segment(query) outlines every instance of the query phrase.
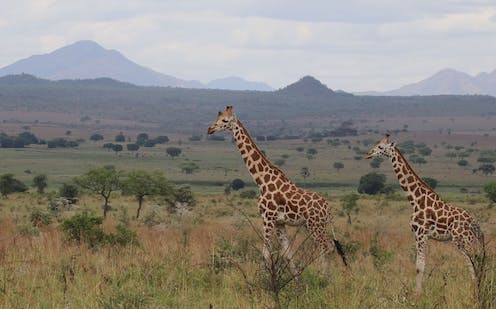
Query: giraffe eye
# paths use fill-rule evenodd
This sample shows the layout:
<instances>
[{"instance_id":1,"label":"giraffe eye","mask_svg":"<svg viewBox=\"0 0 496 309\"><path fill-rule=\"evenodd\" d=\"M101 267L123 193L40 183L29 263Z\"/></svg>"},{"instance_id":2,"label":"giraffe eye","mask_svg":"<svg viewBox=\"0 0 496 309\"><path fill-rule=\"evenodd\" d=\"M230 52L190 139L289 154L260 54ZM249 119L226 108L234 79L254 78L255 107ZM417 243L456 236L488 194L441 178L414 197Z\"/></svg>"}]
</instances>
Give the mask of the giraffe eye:
<instances>
[{"instance_id":1,"label":"giraffe eye","mask_svg":"<svg viewBox=\"0 0 496 309\"><path fill-rule=\"evenodd\" d=\"M378 146L378 147L381 151L383 148L382 146Z\"/></svg>"},{"instance_id":2,"label":"giraffe eye","mask_svg":"<svg viewBox=\"0 0 496 309\"><path fill-rule=\"evenodd\" d=\"M222 119L223 124L224 123L228 123L228 120L226 119Z\"/></svg>"}]
</instances>

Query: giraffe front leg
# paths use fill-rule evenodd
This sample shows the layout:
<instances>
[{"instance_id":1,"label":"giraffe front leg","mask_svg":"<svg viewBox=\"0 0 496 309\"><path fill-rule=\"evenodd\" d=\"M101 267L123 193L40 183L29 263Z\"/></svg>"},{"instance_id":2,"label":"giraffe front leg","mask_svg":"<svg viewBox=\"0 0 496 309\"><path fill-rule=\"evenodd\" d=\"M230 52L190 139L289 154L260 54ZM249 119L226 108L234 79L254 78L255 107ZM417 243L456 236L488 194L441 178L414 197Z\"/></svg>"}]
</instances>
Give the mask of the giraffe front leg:
<instances>
[{"instance_id":1,"label":"giraffe front leg","mask_svg":"<svg viewBox=\"0 0 496 309\"><path fill-rule=\"evenodd\" d=\"M274 223L271 221L269 221L264 218L263 239L264 241L262 253L266 264L266 267L271 267L272 255L271 251L272 249L272 241L274 229Z\"/></svg>"},{"instance_id":2,"label":"giraffe front leg","mask_svg":"<svg viewBox=\"0 0 496 309\"><path fill-rule=\"evenodd\" d=\"M289 265L292 274L296 279L299 275L299 273L297 268L293 260L293 255L290 249L290 244L287 235L286 230L284 225L277 225L276 230L277 235L281 243L284 258L286 259Z\"/></svg>"},{"instance_id":3,"label":"giraffe front leg","mask_svg":"<svg viewBox=\"0 0 496 309\"><path fill-rule=\"evenodd\" d=\"M422 293L422 283L425 266L426 253L427 249L427 238L425 235L421 235L416 238L416 270L417 274L416 279L416 294L418 298Z\"/></svg>"}]
</instances>

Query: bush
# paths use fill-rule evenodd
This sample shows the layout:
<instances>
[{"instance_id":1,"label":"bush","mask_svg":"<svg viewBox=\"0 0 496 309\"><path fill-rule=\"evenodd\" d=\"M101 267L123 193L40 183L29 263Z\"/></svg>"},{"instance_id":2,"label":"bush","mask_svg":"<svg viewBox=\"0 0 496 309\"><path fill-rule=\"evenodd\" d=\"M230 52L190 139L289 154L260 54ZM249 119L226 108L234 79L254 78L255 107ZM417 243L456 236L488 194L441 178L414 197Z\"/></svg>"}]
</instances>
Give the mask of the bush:
<instances>
[{"instance_id":1,"label":"bush","mask_svg":"<svg viewBox=\"0 0 496 309\"><path fill-rule=\"evenodd\" d=\"M357 190L359 193L363 193L372 195L377 194L382 192L385 186L386 178L387 177L383 174L379 174L374 172L365 175L360 178L359 185Z\"/></svg>"},{"instance_id":2,"label":"bush","mask_svg":"<svg viewBox=\"0 0 496 309\"><path fill-rule=\"evenodd\" d=\"M52 222L52 218L49 213L46 213L41 211L37 209L36 209L31 212L30 217L30 221L34 227L39 227L48 225Z\"/></svg>"},{"instance_id":3,"label":"bush","mask_svg":"<svg viewBox=\"0 0 496 309\"><path fill-rule=\"evenodd\" d=\"M496 202L496 182L492 181L485 184L483 190L484 188L484 191L491 202Z\"/></svg>"},{"instance_id":4,"label":"bush","mask_svg":"<svg viewBox=\"0 0 496 309\"><path fill-rule=\"evenodd\" d=\"M231 183L231 188L236 191L244 188L245 186L245 182L242 180L238 178L235 178Z\"/></svg>"},{"instance_id":5,"label":"bush","mask_svg":"<svg viewBox=\"0 0 496 309\"><path fill-rule=\"evenodd\" d=\"M59 190L59 195L66 198L73 199L79 196L79 190L77 186L73 184L70 184L64 183L60 189Z\"/></svg>"},{"instance_id":6,"label":"bush","mask_svg":"<svg viewBox=\"0 0 496 309\"><path fill-rule=\"evenodd\" d=\"M428 184L432 189L435 189L437 187L438 181L436 179L429 177L423 177L422 180Z\"/></svg>"},{"instance_id":7,"label":"bush","mask_svg":"<svg viewBox=\"0 0 496 309\"><path fill-rule=\"evenodd\" d=\"M62 229L68 241L73 241L79 243L88 243L89 247L94 247L98 245L103 244L105 240L105 234L101 226L104 218L83 213L64 220L62 224Z\"/></svg>"},{"instance_id":8,"label":"bush","mask_svg":"<svg viewBox=\"0 0 496 309\"><path fill-rule=\"evenodd\" d=\"M138 245L139 243L138 241L136 232L131 230L125 225L121 223L116 226L116 233L114 234L112 233L108 235L106 235L106 242L111 245L115 245L117 244L122 246L131 245Z\"/></svg>"}]
</instances>

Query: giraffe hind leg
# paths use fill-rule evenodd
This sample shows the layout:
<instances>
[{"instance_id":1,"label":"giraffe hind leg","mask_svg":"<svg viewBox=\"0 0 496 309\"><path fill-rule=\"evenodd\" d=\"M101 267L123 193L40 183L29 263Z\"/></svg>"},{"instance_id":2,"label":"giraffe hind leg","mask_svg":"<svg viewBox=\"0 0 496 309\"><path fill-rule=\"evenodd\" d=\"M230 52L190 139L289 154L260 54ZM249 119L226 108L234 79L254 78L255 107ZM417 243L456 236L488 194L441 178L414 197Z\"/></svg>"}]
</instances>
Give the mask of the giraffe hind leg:
<instances>
[{"instance_id":1,"label":"giraffe hind leg","mask_svg":"<svg viewBox=\"0 0 496 309\"><path fill-rule=\"evenodd\" d=\"M417 297L421 295L422 293L422 283L425 266L426 253L427 249L427 241L426 236L422 236L417 238L416 245L416 270L417 274L416 281L416 293Z\"/></svg>"}]
</instances>

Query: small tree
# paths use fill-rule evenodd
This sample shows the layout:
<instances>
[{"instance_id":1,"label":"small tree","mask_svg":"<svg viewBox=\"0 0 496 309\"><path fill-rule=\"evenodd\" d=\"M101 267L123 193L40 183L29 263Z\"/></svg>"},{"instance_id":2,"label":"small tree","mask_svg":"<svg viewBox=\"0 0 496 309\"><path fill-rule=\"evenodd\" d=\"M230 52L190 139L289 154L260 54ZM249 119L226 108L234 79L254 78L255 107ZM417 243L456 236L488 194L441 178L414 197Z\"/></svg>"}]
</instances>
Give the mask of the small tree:
<instances>
[{"instance_id":1,"label":"small tree","mask_svg":"<svg viewBox=\"0 0 496 309\"><path fill-rule=\"evenodd\" d=\"M496 202L496 182L492 181L487 183L484 185L484 191L491 202Z\"/></svg>"},{"instance_id":2,"label":"small tree","mask_svg":"<svg viewBox=\"0 0 496 309\"><path fill-rule=\"evenodd\" d=\"M244 188L245 186L245 182L242 180L238 178L235 178L231 183L231 188L236 191Z\"/></svg>"},{"instance_id":3,"label":"small tree","mask_svg":"<svg viewBox=\"0 0 496 309\"><path fill-rule=\"evenodd\" d=\"M145 196L152 196L161 194L164 195L168 195L173 193L173 187L162 174L157 172L153 173L141 170L134 170L127 173L127 174L122 182L122 192L126 195L134 195L138 202L138 206L136 214L136 219L139 218Z\"/></svg>"},{"instance_id":4,"label":"small tree","mask_svg":"<svg viewBox=\"0 0 496 309\"><path fill-rule=\"evenodd\" d=\"M469 164L469 162L467 160L463 159L462 159L458 161L457 164L462 167L468 166Z\"/></svg>"},{"instance_id":5,"label":"small tree","mask_svg":"<svg viewBox=\"0 0 496 309\"><path fill-rule=\"evenodd\" d=\"M149 141L149 137L147 133L139 133L137 137L136 142L138 145L143 146L148 139Z\"/></svg>"},{"instance_id":6,"label":"small tree","mask_svg":"<svg viewBox=\"0 0 496 309\"><path fill-rule=\"evenodd\" d=\"M38 175L33 178L33 182L32 186L36 188L38 193L43 193L45 188L47 187L47 177L45 174L42 174Z\"/></svg>"},{"instance_id":7,"label":"small tree","mask_svg":"<svg viewBox=\"0 0 496 309\"><path fill-rule=\"evenodd\" d=\"M359 181L359 185L357 190L359 193L363 193L371 195L381 193L385 186L386 178L387 177L383 174L379 174L374 172L365 175L361 177Z\"/></svg>"},{"instance_id":8,"label":"small tree","mask_svg":"<svg viewBox=\"0 0 496 309\"><path fill-rule=\"evenodd\" d=\"M359 211L359 207L357 203L360 197L358 194L352 193L350 194L344 195L341 199L343 212L344 211L345 212L348 218L348 224L352 223L351 217L351 213L353 212L358 213Z\"/></svg>"},{"instance_id":9,"label":"small tree","mask_svg":"<svg viewBox=\"0 0 496 309\"><path fill-rule=\"evenodd\" d=\"M115 135L115 142L125 142L125 137L121 131L116 137Z\"/></svg>"},{"instance_id":10,"label":"small tree","mask_svg":"<svg viewBox=\"0 0 496 309\"><path fill-rule=\"evenodd\" d=\"M104 137L100 134L94 134L90 136L90 140L93 141L99 141L104 139Z\"/></svg>"},{"instance_id":11,"label":"small tree","mask_svg":"<svg viewBox=\"0 0 496 309\"><path fill-rule=\"evenodd\" d=\"M438 181L436 179L429 177L422 177L422 181L423 180L433 189L435 189L437 187Z\"/></svg>"},{"instance_id":12,"label":"small tree","mask_svg":"<svg viewBox=\"0 0 496 309\"><path fill-rule=\"evenodd\" d=\"M344 168L344 164L341 162L335 162L333 165L333 166L339 173L340 169L342 169Z\"/></svg>"},{"instance_id":13,"label":"small tree","mask_svg":"<svg viewBox=\"0 0 496 309\"><path fill-rule=\"evenodd\" d=\"M132 144L127 144L126 147L128 151L138 151L140 147L138 144L134 144L130 143Z\"/></svg>"},{"instance_id":14,"label":"small tree","mask_svg":"<svg viewBox=\"0 0 496 309\"><path fill-rule=\"evenodd\" d=\"M110 210L109 201L111 193L121 188L121 172L116 170L114 167L108 166L106 167L98 167L90 170L81 176L75 178L75 183L82 188L92 192L98 194L103 197L104 201L103 209L104 213L104 218L106 218L107 212Z\"/></svg>"},{"instance_id":15,"label":"small tree","mask_svg":"<svg viewBox=\"0 0 496 309\"><path fill-rule=\"evenodd\" d=\"M492 174L494 173L496 169L494 165L490 164L484 164L480 166L479 169L483 174L487 176L487 175Z\"/></svg>"},{"instance_id":16,"label":"small tree","mask_svg":"<svg viewBox=\"0 0 496 309\"><path fill-rule=\"evenodd\" d=\"M166 153L173 158L179 156L182 152L181 148L175 147L167 147L166 149Z\"/></svg>"},{"instance_id":17,"label":"small tree","mask_svg":"<svg viewBox=\"0 0 496 309\"><path fill-rule=\"evenodd\" d=\"M9 194L17 192L24 192L28 190L27 186L19 180L15 178L13 174L9 173L8 174L4 174L0 176L0 192L2 196L7 197L8 195Z\"/></svg>"},{"instance_id":18,"label":"small tree","mask_svg":"<svg viewBox=\"0 0 496 309\"><path fill-rule=\"evenodd\" d=\"M311 175L310 169L307 167L302 167L300 171L300 174L303 178L305 183L306 183L306 179Z\"/></svg>"},{"instance_id":19,"label":"small tree","mask_svg":"<svg viewBox=\"0 0 496 309\"><path fill-rule=\"evenodd\" d=\"M192 162L188 162L186 163L182 163L180 166L182 172L187 174L191 174L194 173L195 170L199 169L199 167L196 163Z\"/></svg>"},{"instance_id":20,"label":"small tree","mask_svg":"<svg viewBox=\"0 0 496 309\"><path fill-rule=\"evenodd\" d=\"M59 190L59 195L66 198L73 199L79 196L79 190L77 186L73 184L70 184L64 183L60 189Z\"/></svg>"},{"instance_id":21,"label":"small tree","mask_svg":"<svg viewBox=\"0 0 496 309\"><path fill-rule=\"evenodd\" d=\"M116 154L117 154L123 150L123 146L119 144L114 144L112 148L113 152L114 150Z\"/></svg>"}]
</instances>

